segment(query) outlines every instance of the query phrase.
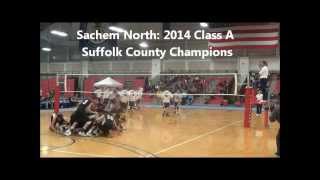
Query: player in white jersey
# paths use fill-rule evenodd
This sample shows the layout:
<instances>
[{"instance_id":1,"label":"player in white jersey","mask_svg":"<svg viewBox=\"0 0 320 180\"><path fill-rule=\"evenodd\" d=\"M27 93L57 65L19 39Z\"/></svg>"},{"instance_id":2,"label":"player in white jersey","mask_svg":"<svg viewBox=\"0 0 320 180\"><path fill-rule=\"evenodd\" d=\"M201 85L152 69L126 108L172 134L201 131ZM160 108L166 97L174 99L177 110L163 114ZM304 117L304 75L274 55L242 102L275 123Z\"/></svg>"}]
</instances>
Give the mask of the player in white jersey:
<instances>
[{"instance_id":1,"label":"player in white jersey","mask_svg":"<svg viewBox=\"0 0 320 180\"><path fill-rule=\"evenodd\" d=\"M96 97L99 99L99 102L102 102L103 98L102 100L103 96L103 93L101 89L96 89L94 92Z\"/></svg>"},{"instance_id":2,"label":"player in white jersey","mask_svg":"<svg viewBox=\"0 0 320 180\"><path fill-rule=\"evenodd\" d=\"M101 98L103 94L101 89L96 89L94 92L97 97L97 98Z\"/></svg>"},{"instance_id":3,"label":"player in white jersey","mask_svg":"<svg viewBox=\"0 0 320 180\"><path fill-rule=\"evenodd\" d=\"M128 92L127 90L123 90L119 92L120 98L121 107L124 112L126 112L126 111L128 107L128 103L129 99Z\"/></svg>"},{"instance_id":4,"label":"player in white jersey","mask_svg":"<svg viewBox=\"0 0 320 180\"><path fill-rule=\"evenodd\" d=\"M182 95L181 95L179 90L177 91L176 91L174 96L173 97L174 104L175 108L175 113L177 114L178 113L180 109L180 105L182 100Z\"/></svg>"},{"instance_id":5,"label":"player in white jersey","mask_svg":"<svg viewBox=\"0 0 320 180\"><path fill-rule=\"evenodd\" d=\"M135 108L135 103L136 99L135 92L134 90L130 90L129 93L129 110L133 110L134 106Z\"/></svg>"},{"instance_id":6,"label":"player in white jersey","mask_svg":"<svg viewBox=\"0 0 320 180\"><path fill-rule=\"evenodd\" d=\"M123 128L124 131L126 129L125 124L127 117L126 118L126 113L128 109L128 103L129 99L128 92L127 90L123 90L119 92L120 98L120 104L121 108L120 113L119 121L122 122Z\"/></svg>"},{"instance_id":7,"label":"player in white jersey","mask_svg":"<svg viewBox=\"0 0 320 180\"><path fill-rule=\"evenodd\" d=\"M104 90L103 93L103 97L102 95L103 101L101 102L106 103L104 102L108 100L110 95L112 94L112 90L111 90L108 88Z\"/></svg>"},{"instance_id":8,"label":"player in white jersey","mask_svg":"<svg viewBox=\"0 0 320 180\"><path fill-rule=\"evenodd\" d=\"M169 116L169 114L168 110L170 106L170 102L172 97L173 99L173 96L171 92L167 90L162 93L162 97L163 111L162 116Z\"/></svg>"},{"instance_id":9,"label":"player in white jersey","mask_svg":"<svg viewBox=\"0 0 320 180\"><path fill-rule=\"evenodd\" d=\"M140 89L136 91L136 106L139 110L141 108L141 104L143 92L143 88L140 88Z\"/></svg>"}]
</instances>

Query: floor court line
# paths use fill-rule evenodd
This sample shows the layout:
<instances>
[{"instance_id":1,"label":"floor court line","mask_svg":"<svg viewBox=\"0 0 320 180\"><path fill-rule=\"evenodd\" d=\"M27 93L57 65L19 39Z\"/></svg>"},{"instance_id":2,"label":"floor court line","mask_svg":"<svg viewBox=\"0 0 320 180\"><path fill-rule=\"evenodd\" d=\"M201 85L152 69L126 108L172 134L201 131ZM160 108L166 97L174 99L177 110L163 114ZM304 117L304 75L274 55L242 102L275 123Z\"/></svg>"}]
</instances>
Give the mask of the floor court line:
<instances>
[{"instance_id":1,"label":"floor court line","mask_svg":"<svg viewBox=\"0 0 320 180\"><path fill-rule=\"evenodd\" d=\"M91 139L80 139L82 140L86 140L88 141L100 143L109 145L123 149L127 151L133 152L134 153L140 156L137 157L157 157L151 153L130 145L124 144L113 142L103 142ZM143 155L146 154L148 155Z\"/></svg>"},{"instance_id":2,"label":"floor court line","mask_svg":"<svg viewBox=\"0 0 320 180\"><path fill-rule=\"evenodd\" d=\"M76 152L72 152L59 150L57 149L62 149L67 147L75 143L77 141L75 141L77 138L78 142L79 140L83 141L82 140L94 142L111 145L114 146L119 147L126 150L138 154L136 155L140 155L137 157L156 157L156 156L149 152L139 149L136 147L124 144L108 142L103 142L95 140L89 139L83 139L80 137L74 137L76 139L71 138L70 138L72 142L73 143L69 144L59 147L54 147L47 150L40 150L43 151L51 151L67 153L72 154L77 154ZM93 157L104 157L102 154L101 156L93 153ZM43 135L54 136L54 135L47 133L45 134L40 134ZM59 134L55 134L55 136L62 137L66 137ZM86 153L77 153L80 155L86 155ZM110 156L111 157L118 157L116 156ZM47 146L45 145L39 145L42 146ZM110 157L108 156L104 156L106 157ZM143 155L146 154L148 155Z\"/></svg>"},{"instance_id":3,"label":"floor court line","mask_svg":"<svg viewBox=\"0 0 320 180\"><path fill-rule=\"evenodd\" d=\"M213 134L221 130L233 125L242 121L243 120L239 120L239 121L234 122L224 126L217 129L215 129L206 133L203 134L190 139L174 145L166 148L152 154L159 154L170 150L177 147L185 144L196 140L211 134Z\"/></svg>"},{"instance_id":4,"label":"floor court line","mask_svg":"<svg viewBox=\"0 0 320 180\"><path fill-rule=\"evenodd\" d=\"M50 151L64 153L78 155L82 155L94 157L115 157L117 156L105 155L94 154L84 153L72 152L68 151L58 150L52 150Z\"/></svg>"}]
</instances>

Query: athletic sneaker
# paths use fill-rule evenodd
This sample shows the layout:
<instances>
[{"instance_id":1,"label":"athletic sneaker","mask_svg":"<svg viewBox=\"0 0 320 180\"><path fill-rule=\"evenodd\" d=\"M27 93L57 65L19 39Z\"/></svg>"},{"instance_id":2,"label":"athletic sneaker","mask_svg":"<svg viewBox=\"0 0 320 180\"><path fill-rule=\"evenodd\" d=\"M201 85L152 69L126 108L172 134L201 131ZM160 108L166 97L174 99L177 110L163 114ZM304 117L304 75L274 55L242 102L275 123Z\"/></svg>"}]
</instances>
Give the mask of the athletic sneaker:
<instances>
[{"instance_id":1,"label":"athletic sneaker","mask_svg":"<svg viewBox=\"0 0 320 180\"><path fill-rule=\"evenodd\" d=\"M71 135L71 131L70 130L66 130L68 131L64 132L64 135L69 136Z\"/></svg>"},{"instance_id":2,"label":"athletic sneaker","mask_svg":"<svg viewBox=\"0 0 320 180\"><path fill-rule=\"evenodd\" d=\"M92 136L97 136L99 135L95 132L92 132Z\"/></svg>"},{"instance_id":3,"label":"athletic sneaker","mask_svg":"<svg viewBox=\"0 0 320 180\"><path fill-rule=\"evenodd\" d=\"M87 131L86 136L92 137L94 135L92 133L88 132Z\"/></svg>"},{"instance_id":4,"label":"athletic sneaker","mask_svg":"<svg viewBox=\"0 0 320 180\"><path fill-rule=\"evenodd\" d=\"M81 136L86 136L86 133L82 131L81 130L78 134Z\"/></svg>"},{"instance_id":5,"label":"athletic sneaker","mask_svg":"<svg viewBox=\"0 0 320 180\"><path fill-rule=\"evenodd\" d=\"M64 134L67 136L70 136L71 134L71 130L69 129L67 129Z\"/></svg>"},{"instance_id":6,"label":"athletic sneaker","mask_svg":"<svg viewBox=\"0 0 320 180\"><path fill-rule=\"evenodd\" d=\"M59 128L59 132L62 133L63 133L65 129L63 128L65 127L61 126Z\"/></svg>"},{"instance_id":7,"label":"athletic sneaker","mask_svg":"<svg viewBox=\"0 0 320 180\"><path fill-rule=\"evenodd\" d=\"M98 136L103 133L98 130L100 129L97 129L93 131L93 134L96 136Z\"/></svg>"}]
</instances>

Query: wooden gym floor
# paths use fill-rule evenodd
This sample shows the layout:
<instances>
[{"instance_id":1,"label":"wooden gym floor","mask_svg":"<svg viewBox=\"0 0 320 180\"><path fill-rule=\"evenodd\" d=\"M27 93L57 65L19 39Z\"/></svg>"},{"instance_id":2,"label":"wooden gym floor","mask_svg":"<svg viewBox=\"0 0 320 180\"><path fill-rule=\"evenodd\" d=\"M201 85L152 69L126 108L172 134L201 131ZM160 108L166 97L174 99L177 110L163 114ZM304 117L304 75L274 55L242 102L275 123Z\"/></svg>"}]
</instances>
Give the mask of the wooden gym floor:
<instances>
[{"instance_id":1,"label":"wooden gym floor","mask_svg":"<svg viewBox=\"0 0 320 180\"><path fill-rule=\"evenodd\" d=\"M181 110L181 115L173 115L172 113L170 117L161 118L161 108L146 108L128 115L127 130L122 133L111 138L105 137L88 137L72 136L68 137L56 134L48 130L51 112L47 111L40 111L40 157L275 157L276 147L276 135L279 128L279 123L272 123L269 128L264 128L262 117L257 117L253 114L253 119L251 123L251 128L243 128L243 111L221 110L193 109L185 109ZM64 112L65 119L69 119L71 112Z\"/></svg>"}]
</instances>

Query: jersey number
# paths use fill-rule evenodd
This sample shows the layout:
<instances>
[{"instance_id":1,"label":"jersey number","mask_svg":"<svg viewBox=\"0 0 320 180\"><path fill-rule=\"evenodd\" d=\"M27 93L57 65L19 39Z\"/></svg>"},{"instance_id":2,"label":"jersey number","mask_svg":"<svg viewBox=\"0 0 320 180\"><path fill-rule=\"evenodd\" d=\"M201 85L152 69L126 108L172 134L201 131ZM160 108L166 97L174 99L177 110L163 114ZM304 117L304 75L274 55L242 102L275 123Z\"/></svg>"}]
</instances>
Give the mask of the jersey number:
<instances>
[{"instance_id":1,"label":"jersey number","mask_svg":"<svg viewBox=\"0 0 320 180\"><path fill-rule=\"evenodd\" d=\"M88 101L89 100L85 100L82 104L86 104Z\"/></svg>"}]
</instances>

